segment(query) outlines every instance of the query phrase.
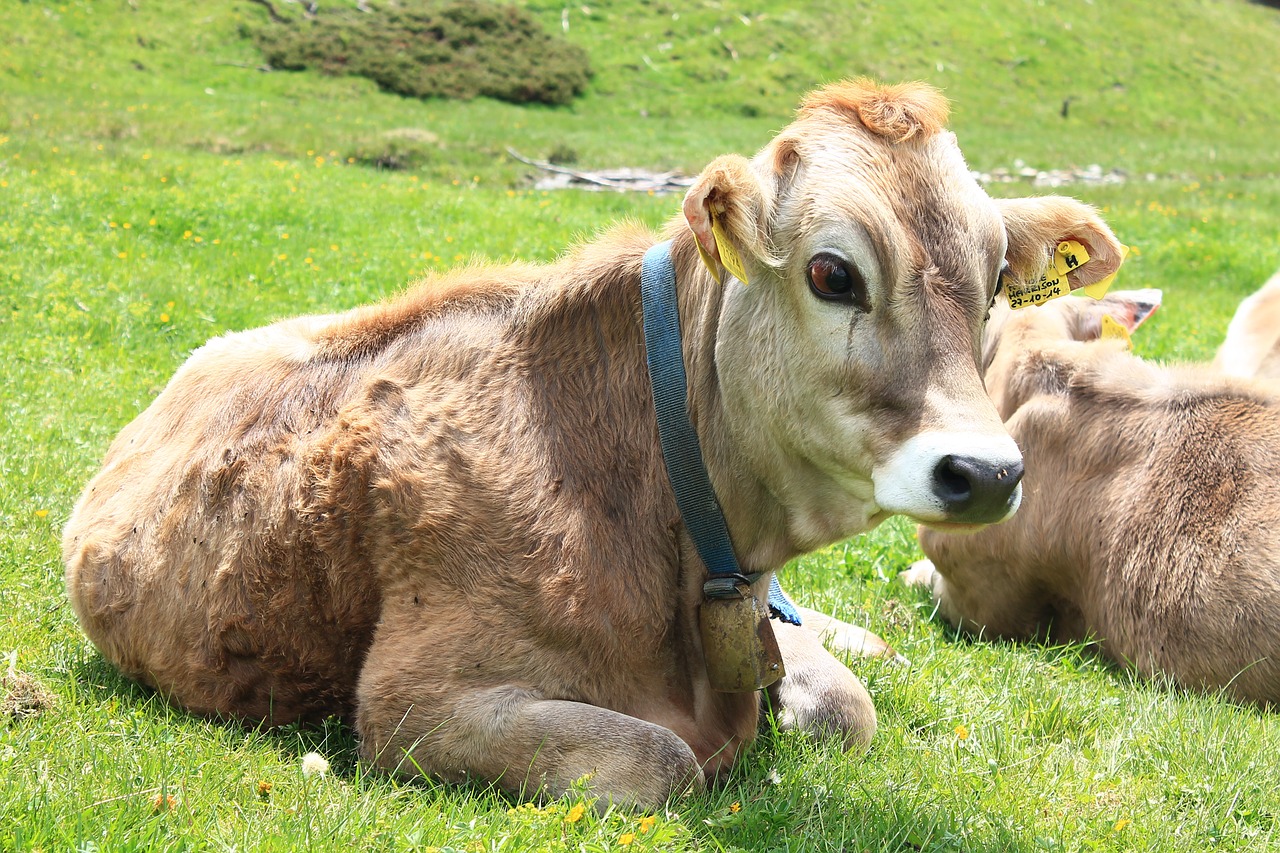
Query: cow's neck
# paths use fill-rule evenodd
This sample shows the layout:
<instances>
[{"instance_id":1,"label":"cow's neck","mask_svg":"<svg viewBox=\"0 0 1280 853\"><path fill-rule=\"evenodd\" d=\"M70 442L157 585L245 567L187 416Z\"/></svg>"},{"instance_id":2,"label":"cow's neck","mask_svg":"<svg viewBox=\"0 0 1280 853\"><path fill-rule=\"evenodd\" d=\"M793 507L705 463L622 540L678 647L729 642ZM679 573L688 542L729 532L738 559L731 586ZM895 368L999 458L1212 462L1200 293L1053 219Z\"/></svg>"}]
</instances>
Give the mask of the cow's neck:
<instances>
[{"instance_id":1,"label":"cow's neck","mask_svg":"<svg viewBox=\"0 0 1280 853\"><path fill-rule=\"evenodd\" d=\"M700 260L692 233L680 222L668 230L676 272L683 350L689 389L690 417L699 436L706 467L724 513L739 562L746 571L760 571L777 568L800 551L787 536L785 509L751 472L726 422L715 357L715 348L723 297L722 287L716 283Z\"/></svg>"}]
</instances>

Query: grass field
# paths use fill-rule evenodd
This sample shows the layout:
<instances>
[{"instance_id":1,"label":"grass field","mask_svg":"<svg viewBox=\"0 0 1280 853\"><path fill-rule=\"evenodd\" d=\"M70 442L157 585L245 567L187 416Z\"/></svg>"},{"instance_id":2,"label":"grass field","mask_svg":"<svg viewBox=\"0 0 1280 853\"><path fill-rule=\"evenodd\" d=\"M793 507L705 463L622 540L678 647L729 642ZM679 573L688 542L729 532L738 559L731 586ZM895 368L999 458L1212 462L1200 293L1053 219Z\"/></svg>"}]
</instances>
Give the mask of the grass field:
<instances>
[{"instance_id":1,"label":"grass field","mask_svg":"<svg viewBox=\"0 0 1280 853\"><path fill-rule=\"evenodd\" d=\"M855 757L793 735L767 733L721 787L652 815L574 809L584 798L520 807L488 789L400 783L357 764L351 731L341 724L261 732L180 714L115 675L81 634L63 597L59 531L114 434L151 400L188 353L211 336L297 313L338 310L393 293L417 276L473 257L542 260L624 216L656 226L678 211L678 197L533 191L507 145L535 157L571 150L582 169L625 165L693 172L719 152L752 152L784 123L801 92L845 74L930 80L955 100L953 125L974 168L1100 166L1128 171L1127 183L1064 190L1099 206L1122 240L1136 248L1117 286L1164 288L1167 304L1134 340L1143 356L1199 360L1211 355L1237 302L1280 266L1280 12L1237 1L993 0L971 4L849 2L835 15L822 3L613 0L587 6L523 4L590 52L597 74L587 94L568 108L412 101L380 93L365 81L254 70L260 62L243 30L266 13L252 2L152 0L3 1L0 24L0 405L0 650L51 692L52 704L38 716L0 718L0 850L822 850L1031 851L1280 849L1280 717L1136 680L1078 648L984 644L956 637L933 620L926 600L893 579L918 553L911 527L899 521L794 562L781 575L796 598L878 631L914 662L910 668L858 662L881 716L871 753ZM429 131L420 170L388 173L358 165L356 153L388 145L387 130ZM333 763L330 775L303 777L299 758L315 749ZM992 194L1042 193L1026 185L994 185Z\"/></svg>"}]
</instances>

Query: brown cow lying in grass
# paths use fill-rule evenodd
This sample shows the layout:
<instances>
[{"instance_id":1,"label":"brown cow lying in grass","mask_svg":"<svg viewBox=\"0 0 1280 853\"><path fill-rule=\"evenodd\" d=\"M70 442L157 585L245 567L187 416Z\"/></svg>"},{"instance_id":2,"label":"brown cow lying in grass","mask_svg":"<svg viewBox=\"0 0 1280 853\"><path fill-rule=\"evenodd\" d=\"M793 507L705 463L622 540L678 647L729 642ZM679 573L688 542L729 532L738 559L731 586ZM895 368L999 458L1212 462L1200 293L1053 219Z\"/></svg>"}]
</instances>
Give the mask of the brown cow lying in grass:
<instances>
[{"instance_id":1,"label":"brown cow lying in grass","mask_svg":"<svg viewBox=\"0 0 1280 853\"><path fill-rule=\"evenodd\" d=\"M337 713L354 717L365 759L403 773L492 780L511 791L559 793L587 773L598 795L650 807L724 769L758 729L760 693L712 691L698 626L706 572L676 506L659 444L641 324L640 266L656 235L629 226L611 231L552 265L467 269L423 283L392 302L335 316L300 318L214 340L191 356L152 405L119 435L67 526L64 545L69 596L87 634L119 669L191 711L279 723ZM978 369L981 328L1003 265L1030 279L1064 237L1084 242L1095 260L1077 276L1083 285L1115 270L1121 247L1089 207L1063 198L992 202L972 179L945 123L946 100L927 86L880 87L861 82L834 85L810 95L795 120L752 160L726 155L706 167L666 231L676 274L690 412L738 560L761 597L774 569L795 555L867 529L893 513L972 525L1000 521L1016 509L1021 461L984 391ZM874 709L862 684L822 646L816 628L776 625L786 675L767 689L782 724L865 744L875 729Z\"/></svg>"},{"instance_id":2,"label":"brown cow lying in grass","mask_svg":"<svg viewBox=\"0 0 1280 853\"><path fill-rule=\"evenodd\" d=\"M1023 505L1013 521L966 537L922 529L919 540L928 558L904 574L904 581L930 586L942 617L967 631L1011 638L1047 637L1059 642L1097 639L1105 655L1148 676L1161 672L1190 689L1221 690L1234 699L1263 703L1280 702L1280 408L1280 388L1223 377L1208 366L1160 367L1129 354L1120 341L1096 340L1103 312L1132 328L1155 307L1154 290L1103 299L1062 298L1042 307L994 315L986 341L989 390L1026 460Z\"/></svg>"}]
</instances>

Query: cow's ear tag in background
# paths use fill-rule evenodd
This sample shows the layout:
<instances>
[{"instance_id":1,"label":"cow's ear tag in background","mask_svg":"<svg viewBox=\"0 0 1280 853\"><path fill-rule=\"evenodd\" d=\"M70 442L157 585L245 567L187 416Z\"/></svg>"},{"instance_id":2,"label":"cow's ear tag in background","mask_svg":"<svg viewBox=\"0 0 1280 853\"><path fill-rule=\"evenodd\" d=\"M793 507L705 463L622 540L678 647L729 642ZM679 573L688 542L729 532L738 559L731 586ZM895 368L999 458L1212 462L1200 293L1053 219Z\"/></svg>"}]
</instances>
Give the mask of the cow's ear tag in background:
<instances>
[{"instance_id":1,"label":"cow's ear tag in background","mask_svg":"<svg viewBox=\"0 0 1280 853\"><path fill-rule=\"evenodd\" d=\"M1131 350L1132 346L1130 333L1124 325L1110 316L1104 314L1101 319L1100 339L1105 340L1119 340L1123 341L1126 348Z\"/></svg>"},{"instance_id":2,"label":"cow's ear tag in background","mask_svg":"<svg viewBox=\"0 0 1280 853\"><path fill-rule=\"evenodd\" d=\"M751 692L768 686L785 675L782 658L770 621L768 607L757 598L748 584L738 583L727 597L706 597L700 608L699 619L703 650L709 680L713 689L720 692Z\"/></svg>"},{"instance_id":3,"label":"cow's ear tag in background","mask_svg":"<svg viewBox=\"0 0 1280 853\"><path fill-rule=\"evenodd\" d=\"M747 273L741 259L723 227L718 216L713 212L711 216L712 231L722 263L729 272L745 284L748 283Z\"/></svg>"}]
</instances>

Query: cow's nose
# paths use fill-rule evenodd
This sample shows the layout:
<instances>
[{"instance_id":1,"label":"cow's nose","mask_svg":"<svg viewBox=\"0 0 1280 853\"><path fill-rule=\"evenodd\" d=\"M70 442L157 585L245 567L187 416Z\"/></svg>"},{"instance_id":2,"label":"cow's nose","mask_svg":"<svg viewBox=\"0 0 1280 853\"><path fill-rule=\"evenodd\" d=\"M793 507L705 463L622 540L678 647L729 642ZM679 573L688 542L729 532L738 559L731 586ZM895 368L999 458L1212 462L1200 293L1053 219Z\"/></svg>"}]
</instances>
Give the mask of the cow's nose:
<instances>
[{"instance_id":1,"label":"cow's nose","mask_svg":"<svg viewBox=\"0 0 1280 853\"><path fill-rule=\"evenodd\" d=\"M946 454L936 465L933 472L932 491L942 503L950 520L959 523L991 523L1004 519L1017 496L1017 490L1023 474L1023 465L1021 460L994 463L973 457Z\"/></svg>"}]
</instances>

